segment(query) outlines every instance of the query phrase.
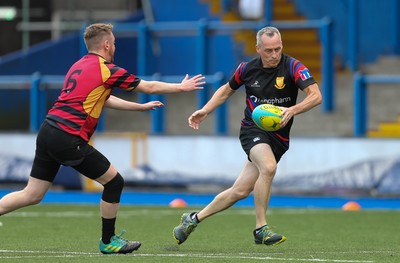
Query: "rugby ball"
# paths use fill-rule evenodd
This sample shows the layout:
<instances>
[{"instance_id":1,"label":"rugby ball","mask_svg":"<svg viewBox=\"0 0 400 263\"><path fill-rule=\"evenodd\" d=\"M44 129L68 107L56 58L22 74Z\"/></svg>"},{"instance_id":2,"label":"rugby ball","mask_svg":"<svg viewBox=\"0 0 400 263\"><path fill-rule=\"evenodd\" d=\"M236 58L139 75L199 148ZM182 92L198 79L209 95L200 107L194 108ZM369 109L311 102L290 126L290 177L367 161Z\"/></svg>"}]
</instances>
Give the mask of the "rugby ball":
<instances>
[{"instance_id":1,"label":"rugby ball","mask_svg":"<svg viewBox=\"0 0 400 263\"><path fill-rule=\"evenodd\" d=\"M280 129L280 122L282 118L280 115L281 115L281 109L278 107L274 105L270 104L261 104L254 109L252 113L252 118L254 122L259 128L264 130L267 131L276 131Z\"/></svg>"}]
</instances>

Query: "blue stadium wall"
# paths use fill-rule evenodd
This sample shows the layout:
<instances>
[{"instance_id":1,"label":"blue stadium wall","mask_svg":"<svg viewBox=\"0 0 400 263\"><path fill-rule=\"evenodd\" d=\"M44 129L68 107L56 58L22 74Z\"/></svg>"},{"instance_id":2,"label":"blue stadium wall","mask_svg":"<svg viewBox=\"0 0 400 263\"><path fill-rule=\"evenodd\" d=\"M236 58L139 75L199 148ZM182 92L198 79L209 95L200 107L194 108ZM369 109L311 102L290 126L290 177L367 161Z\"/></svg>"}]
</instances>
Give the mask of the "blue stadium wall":
<instances>
[{"instance_id":1,"label":"blue stadium wall","mask_svg":"<svg viewBox=\"0 0 400 263\"><path fill-rule=\"evenodd\" d=\"M358 41L358 57L361 63L367 63L374 62L380 55L389 54L399 55L400 51L400 15L400 3L396 0L368 0L364 1L358 0L331 0L327 1L313 0L292 0L296 5L297 11L309 19L320 19L325 16L331 17L334 23L334 50L336 55L342 59L346 57L348 52L348 38L347 29L351 18L348 14L350 2L358 2L359 21L357 21L359 37ZM80 33L74 33L56 41L49 41L35 46L28 50L0 57L0 75L12 75L31 74L39 70L42 74L64 74L71 64L80 57L79 44ZM194 37L159 37L157 41L161 48L161 55L150 52L147 57L149 62L147 70L149 74L156 72L163 74L182 74L187 71L192 74L197 73L195 68L196 44ZM219 17L210 15L209 11L210 5L199 0L185 0L183 5L181 0L151 0L155 21L161 22L170 21L197 21L203 18L210 20L219 20ZM228 74L232 72L232 68L240 62L244 57L229 36L213 36L208 43L208 59L205 74L221 71ZM137 70L136 59L136 43L135 39L119 36L116 57L116 62L120 65L127 68L133 72ZM122 21L135 22L143 19L143 14L139 13Z\"/></svg>"},{"instance_id":2,"label":"blue stadium wall","mask_svg":"<svg viewBox=\"0 0 400 263\"><path fill-rule=\"evenodd\" d=\"M38 71L43 75L64 75L72 64L78 60L81 56L80 45L81 35L78 31L77 33L72 33L54 41L46 41L36 45L27 50L13 53L0 58L0 75L30 75ZM23 89L0 89L0 120L0 130L19 130L24 131L29 130L29 109L30 99L29 87ZM137 43L136 39L131 37L121 36L117 41L118 48L116 53L115 58L119 65L128 69L132 72L136 72L137 66L136 57ZM50 107L59 94L59 90L48 90L46 93L48 107ZM122 22L137 22L143 19L143 14L140 12L121 21ZM28 86L29 83L23 85Z\"/></svg>"},{"instance_id":3,"label":"blue stadium wall","mask_svg":"<svg viewBox=\"0 0 400 263\"><path fill-rule=\"evenodd\" d=\"M48 41L34 46L27 51L16 52L0 58L0 69L1 75L28 75L38 71L42 74L63 75L75 61L80 58L80 33L73 33L55 41ZM194 74L200 73L195 69L196 61L196 31L184 36L177 36L172 33L154 38L154 42L150 44L150 51L147 55L148 66L146 70L146 74L160 73L164 75L181 75L185 73ZM151 0L155 19L158 22L185 21L198 21L203 18L214 20L219 19L209 15L208 4L199 4L197 0L186 0L184 6L180 0L165 1L161 0ZM233 49L234 44L228 35L210 37L207 44L208 50L207 72L200 72L204 74L212 74L218 71L232 71L239 60L234 60ZM117 64L128 69L133 73L137 73L137 39L131 37L127 34L116 35L117 39L117 48L115 59ZM144 19L142 12L131 17L118 22L138 22ZM160 47L160 54L154 53L151 47L154 43Z\"/></svg>"},{"instance_id":4,"label":"blue stadium wall","mask_svg":"<svg viewBox=\"0 0 400 263\"><path fill-rule=\"evenodd\" d=\"M374 62L381 54L399 54L400 16L398 16L400 3L396 0L369 0L365 1L357 0L331 0L327 1L313 0L290 0L296 3L297 11L310 19L319 19L325 16L331 17L334 22L334 47L335 53L339 59L345 60L348 52L348 40L347 29L350 19L348 13L351 3L357 2L359 6L357 11L359 15L358 26L360 37L358 41L358 57L361 63ZM158 55L150 48L146 57L148 62L145 75L159 73L165 75L202 74L211 74L222 71L227 79L236 67L245 58L240 46L227 35L211 35L207 42L207 58L205 68L201 73L196 66L197 52L196 33L189 36L160 36L154 40L159 47L161 51ZM0 75L29 75L35 72L43 74L63 75L74 62L80 58L80 33L73 33L55 41L48 41L34 46L30 49L0 57ZM182 21L199 21L200 19L219 20L220 18L210 14L208 4L199 0L151 0L155 21L159 22ZM29 95L28 90L0 90L1 116L2 121L7 118L7 122L1 122L0 129L23 130L28 129L29 107ZM126 35L117 35L117 51L115 57L116 63L134 73L138 71L137 58L137 39ZM138 22L144 19L144 14L140 12L119 22ZM48 97L49 103L55 99L56 92L51 92ZM346 65L346 60L341 62Z\"/></svg>"},{"instance_id":5,"label":"blue stadium wall","mask_svg":"<svg viewBox=\"0 0 400 263\"><path fill-rule=\"evenodd\" d=\"M176 36L172 31L171 36L160 36L154 40L156 45L159 45L161 52L158 54L154 53L150 53L148 58L149 66L146 73L151 74L157 72L166 75L182 75L186 73L191 75L200 73L205 74L213 74L216 72L222 72L226 75L231 74L234 70L239 62L242 55L241 51L235 50L235 45L237 45L228 34L224 35L213 35L208 37L207 46L207 56L206 60L205 71L200 72L196 69L197 51L197 44L196 42L197 32L191 32L183 36ZM209 11L209 4L198 0L172 0L168 1L160 0L151 0L151 4L153 8L154 20L158 22L173 22L186 21L197 22L204 18L209 21L220 20L219 17L211 15Z\"/></svg>"},{"instance_id":6,"label":"blue stadium wall","mask_svg":"<svg viewBox=\"0 0 400 263\"><path fill-rule=\"evenodd\" d=\"M67 35L57 40L50 40L33 46L26 51L20 51L0 57L0 75L29 75L39 71L43 75L64 75L72 64L78 60L81 56L80 49L80 42L82 37L80 32L76 32ZM132 71L136 71L136 59L137 41L133 37L119 37L117 43L118 47L115 58L121 66L127 67ZM143 13L139 12L118 22L137 22L143 19Z\"/></svg>"},{"instance_id":7,"label":"blue stadium wall","mask_svg":"<svg viewBox=\"0 0 400 263\"><path fill-rule=\"evenodd\" d=\"M335 52L345 65L349 51L348 46L349 37L348 30L354 15L348 15L352 8L351 5L356 6L355 12L359 19L355 22L359 37L357 40L357 58L361 64L372 63L378 59L380 55L400 55L400 1L396 0L328 0L323 1L319 0L290 0L296 4L297 11L309 19L319 19L324 16L328 16L332 19L334 24L333 28L334 48Z\"/></svg>"},{"instance_id":8,"label":"blue stadium wall","mask_svg":"<svg viewBox=\"0 0 400 263\"><path fill-rule=\"evenodd\" d=\"M157 73L164 75L205 74L223 71L227 75L231 73L240 61L233 54L234 44L228 35L215 36L208 38L207 59L206 71L200 72L196 67L196 32L192 32L187 36L177 36L172 33L173 36L160 36L154 39L156 45L159 45L161 51L158 55L151 50L152 42L149 46L149 51L146 55L147 65L145 75L151 75ZM81 57L80 42L82 37L80 32L73 33L55 41L47 41L32 47L28 50L7 55L0 58L0 75L30 75L38 71L43 75L64 75L72 64ZM27 130L29 122L29 90L0 90L0 101L2 110L0 114L0 119L7 120L0 124L0 130ZM198 21L202 18L213 20L218 18L209 16L208 4L201 4L196 0L187 0L183 6L180 0L165 1L161 0L152 0L153 9L155 20L160 22L183 21ZM115 63L135 74L138 74L137 55L137 38L128 33L116 33L116 42L117 48L115 56ZM139 12L131 17L115 22L139 22L145 19L143 13ZM55 90L48 90L47 95L48 108L56 98L59 93ZM13 98L13 103L9 103L9 97Z\"/></svg>"}]
</instances>

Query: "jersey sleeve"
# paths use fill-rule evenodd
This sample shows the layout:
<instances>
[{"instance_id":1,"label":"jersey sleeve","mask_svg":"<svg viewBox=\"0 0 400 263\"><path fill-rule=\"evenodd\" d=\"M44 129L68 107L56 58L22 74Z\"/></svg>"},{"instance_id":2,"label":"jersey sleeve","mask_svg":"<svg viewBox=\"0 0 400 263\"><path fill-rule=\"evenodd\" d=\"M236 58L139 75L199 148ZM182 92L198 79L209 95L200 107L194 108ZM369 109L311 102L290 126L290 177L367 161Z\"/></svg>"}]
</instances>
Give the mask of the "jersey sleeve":
<instances>
[{"instance_id":1,"label":"jersey sleeve","mask_svg":"<svg viewBox=\"0 0 400 263\"><path fill-rule=\"evenodd\" d=\"M234 90L237 90L244 82L243 78L244 74L244 70L247 64L247 62L243 62L239 64L239 65L230 79L229 82L230 87Z\"/></svg>"},{"instance_id":2,"label":"jersey sleeve","mask_svg":"<svg viewBox=\"0 0 400 263\"><path fill-rule=\"evenodd\" d=\"M142 80L141 79L134 75L130 73L126 70L113 64L106 64L110 71L110 75L109 77L105 82L105 84L110 86L114 88L120 88L125 90L130 91L136 88L140 82Z\"/></svg>"},{"instance_id":3,"label":"jersey sleeve","mask_svg":"<svg viewBox=\"0 0 400 263\"><path fill-rule=\"evenodd\" d=\"M298 86L302 90L312 84L316 83L315 79L313 77L310 72L308 68L302 64L299 60L292 58L290 62L291 74L294 81L297 87Z\"/></svg>"}]
</instances>

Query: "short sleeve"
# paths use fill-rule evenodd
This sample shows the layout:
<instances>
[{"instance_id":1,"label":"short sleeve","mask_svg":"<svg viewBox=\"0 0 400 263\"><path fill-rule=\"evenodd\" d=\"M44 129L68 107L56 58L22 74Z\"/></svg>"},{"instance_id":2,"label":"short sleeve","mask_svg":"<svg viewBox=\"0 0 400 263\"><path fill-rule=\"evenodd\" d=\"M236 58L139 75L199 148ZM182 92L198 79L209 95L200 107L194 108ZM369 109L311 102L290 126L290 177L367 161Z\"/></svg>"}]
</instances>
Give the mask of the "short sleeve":
<instances>
[{"instance_id":1,"label":"short sleeve","mask_svg":"<svg viewBox=\"0 0 400 263\"><path fill-rule=\"evenodd\" d=\"M316 83L315 79L313 77L310 72L308 68L304 66L301 62L295 59L294 58L291 62L291 74L293 78L296 85L297 86L301 89L303 89L307 87L312 84Z\"/></svg>"},{"instance_id":2,"label":"short sleeve","mask_svg":"<svg viewBox=\"0 0 400 263\"><path fill-rule=\"evenodd\" d=\"M229 84L232 89L235 90L239 89L240 86L242 86L243 82L244 71L247 64L246 62L242 62L237 68L229 81Z\"/></svg>"},{"instance_id":3,"label":"short sleeve","mask_svg":"<svg viewBox=\"0 0 400 263\"><path fill-rule=\"evenodd\" d=\"M128 91L132 90L138 86L141 80L141 79L136 76L135 75L130 73L126 70L113 64L109 64L107 65L110 71L110 76L105 82L106 85L109 85L114 88L119 88L124 89Z\"/></svg>"}]
</instances>

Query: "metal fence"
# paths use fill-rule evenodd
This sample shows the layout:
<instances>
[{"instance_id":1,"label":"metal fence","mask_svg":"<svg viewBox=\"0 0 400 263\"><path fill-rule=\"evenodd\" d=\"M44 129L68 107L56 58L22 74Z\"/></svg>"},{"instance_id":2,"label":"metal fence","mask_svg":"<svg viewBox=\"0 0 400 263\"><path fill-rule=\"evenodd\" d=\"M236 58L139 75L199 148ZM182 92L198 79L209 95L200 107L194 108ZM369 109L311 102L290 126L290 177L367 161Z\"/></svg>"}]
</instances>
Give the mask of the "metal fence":
<instances>
[{"instance_id":1,"label":"metal fence","mask_svg":"<svg viewBox=\"0 0 400 263\"><path fill-rule=\"evenodd\" d=\"M353 101L354 99L354 136L363 137L366 135L368 120L368 84L387 84L396 83L400 84L400 75L364 75L360 73L356 73L353 80L354 86L353 88L354 92Z\"/></svg>"},{"instance_id":2,"label":"metal fence","mask_svg":"<svg viewBox=\"0 0 400 263\"><path fill-rule=\"evenodd\" d=\"M29 128L30 132L37 132L47 112L47 89L60 89L64 80L64 76L58 75L42 75L39 73L35 73L32 75L6 76L0 76L0 84L18 84L19 88L29 90L30 112L30 119ZM218 88L222 85L224 78L223 73L217 73L213 75L205 75L208 84L205 88L205 92L199 93L198 100L198 105L203 105L204 101L209 93L207 89ZM166 123L165 122L165 109L161 108L156 111L151 111L151 132L159 134L165 132ZM228 130L227 125L227 115L226 104L219 107L216 111L216 123L215 134L227 134ZM159 74L155 74L151 76L144 76L140 78L151 80L156 80L168 82L180 82L184 76L164 76ZM163 101L165 95L155 94L157 95L149 95L148 100L158 100ZM104 118L101 117L98 124L98 131L104 131Z\"/></svg>"}]
</instances>

